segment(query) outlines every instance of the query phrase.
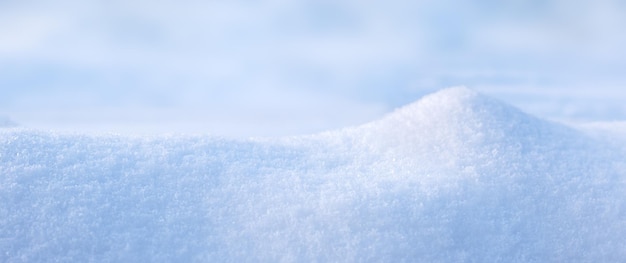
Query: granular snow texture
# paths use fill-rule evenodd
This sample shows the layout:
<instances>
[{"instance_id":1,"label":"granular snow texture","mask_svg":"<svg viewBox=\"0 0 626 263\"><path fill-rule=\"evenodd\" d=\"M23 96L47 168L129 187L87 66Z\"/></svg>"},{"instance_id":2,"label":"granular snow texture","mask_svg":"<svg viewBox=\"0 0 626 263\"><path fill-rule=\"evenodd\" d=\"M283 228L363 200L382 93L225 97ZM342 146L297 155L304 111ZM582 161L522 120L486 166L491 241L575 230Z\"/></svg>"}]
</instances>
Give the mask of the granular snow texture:
<instances>
[{"instance_id":1,"label":"granular snow texture","mask_svg":"<svg viewBox=\"0 0 626 263\"><path fill-rule=\"evenodd\" d=\"M500 102L465 88L450 88L428 96L377 121L357 127L314 135L273 139L228 140L201 136L141 137L64 134L15 128L0 129L0 262L365 262L618 262L626 259L626 148L599 140L577 129L533 117Z\"/></svg>"}]
</instances>

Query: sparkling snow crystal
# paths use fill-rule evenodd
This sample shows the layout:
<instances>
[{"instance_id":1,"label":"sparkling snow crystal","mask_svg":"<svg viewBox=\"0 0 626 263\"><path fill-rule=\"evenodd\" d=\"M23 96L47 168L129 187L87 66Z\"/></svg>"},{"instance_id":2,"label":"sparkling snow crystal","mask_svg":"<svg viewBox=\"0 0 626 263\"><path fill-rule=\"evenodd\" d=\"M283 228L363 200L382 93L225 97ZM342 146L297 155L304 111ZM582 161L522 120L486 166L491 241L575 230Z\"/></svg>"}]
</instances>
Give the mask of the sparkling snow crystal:
<instances>
[{"instance_id":1,"label":"sparkling snow crystal","mask_svg":"<svg viewBox=\"0 0 626 263\"><path fill-rule=\"evenodd\" d=\"M0 129L0 262L312 262L402 262L617 262L626 259L626 149L588 135L583 131L530 116L510 106L465 88L452 88L435 93L369 124L315 135L274 139L229 140L198 136L153 137L92 136L17 129Z\"/></svg>"}]
</instances>

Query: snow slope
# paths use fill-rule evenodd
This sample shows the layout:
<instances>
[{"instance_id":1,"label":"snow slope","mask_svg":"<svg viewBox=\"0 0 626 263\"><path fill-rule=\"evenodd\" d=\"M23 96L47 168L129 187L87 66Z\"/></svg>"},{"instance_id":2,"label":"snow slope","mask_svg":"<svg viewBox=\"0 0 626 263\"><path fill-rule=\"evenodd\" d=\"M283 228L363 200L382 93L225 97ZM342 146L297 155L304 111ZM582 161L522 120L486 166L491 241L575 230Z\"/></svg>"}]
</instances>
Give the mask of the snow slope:
<instances>
[{"instance_id":1,"label":"snow slope","mask_svg":"<svg viewBox=\"0 0 626 263\"><path fill-rule=\"evenodd\" d=\"M16 127L17 125L17 123L16 123L9 118L5 116L0 115L0 128L12 127Z\"/></svg>"},{"instance_id":2,"label":"snow slope","mask_svg":"<svg viewBox=\"0 0 626 263\"><path fill-rule=\"evenodd\" d=\"M530 116L514 108L465 88L452 88L435 93L369 124L315 135L274 139L227 140L204 136L137 137L67 134L13 128L0 130L0 260L4 262L103 262L294 262L325 261L494 262L616 262L626 258L626 165L624 144L615 145L588 135L583 131Z\"/></svg>"}]
</instances>

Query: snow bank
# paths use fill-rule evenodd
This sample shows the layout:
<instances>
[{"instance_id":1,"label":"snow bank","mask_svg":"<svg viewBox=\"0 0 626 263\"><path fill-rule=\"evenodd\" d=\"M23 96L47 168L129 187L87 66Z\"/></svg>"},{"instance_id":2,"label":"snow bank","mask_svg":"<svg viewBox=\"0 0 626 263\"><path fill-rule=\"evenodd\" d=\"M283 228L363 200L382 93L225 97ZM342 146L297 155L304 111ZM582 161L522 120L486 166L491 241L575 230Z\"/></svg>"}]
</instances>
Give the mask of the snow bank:
<instances>
[{"instance_id":1,"label":"snow bank","mask_svg":"<svg viewBox=\"0 0 626 263\"><path fill-rule=\"evenodd\" d=\"M12 127L16 127L17 125L17 123L16 123L8 117L0 115L0 128Z\"/></svg>"},{"instance_id":2,"label":"snow bank","mask_svg":"<svg viewBox=\"0 0 626 263\"><path fill-rule=\"evenodd\" d=\"M616 262L626 258L625 149L599 141L578 130L532 117L504 104L464 88L452 88L430 95L379 120L362 126L310 136L238 141L198 136L155 137L89 136L14 129L0 131L0 259L4 262L70 261L145 262L247 262L308 261L513 262Z\"/></svg>"}]
</instances>

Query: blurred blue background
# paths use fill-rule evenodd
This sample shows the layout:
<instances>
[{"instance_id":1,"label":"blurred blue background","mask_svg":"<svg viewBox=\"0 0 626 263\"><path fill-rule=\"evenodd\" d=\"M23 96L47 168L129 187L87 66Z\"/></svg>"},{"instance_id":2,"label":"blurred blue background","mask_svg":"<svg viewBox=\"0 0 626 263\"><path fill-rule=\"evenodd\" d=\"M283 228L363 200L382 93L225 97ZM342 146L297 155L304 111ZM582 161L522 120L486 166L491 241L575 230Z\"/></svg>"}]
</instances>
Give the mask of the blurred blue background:
<instances>
[{"instance_id":1,"label":"blurred blue background","mask_svg":"<svg viewBox=\"0 0 626 263\"><path fill-rule=\"evenodd\" d=\"M193 132L237 137L287 135L309 133L364 123L441 88L463 85L506 101L530 113L558 120L589 120L602 121L626 119L626 33L626 2L615 0L494 1L490 0L457 1L291 0L252 1L248 0L178 1L87 1L67 0L45 1L6 1L0 1L0 113L27 127L78 131L151 132Z\"/></svg>"}]
</instances>

